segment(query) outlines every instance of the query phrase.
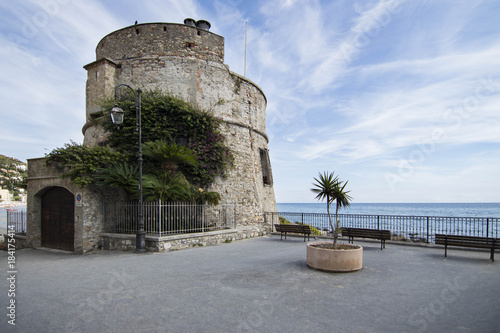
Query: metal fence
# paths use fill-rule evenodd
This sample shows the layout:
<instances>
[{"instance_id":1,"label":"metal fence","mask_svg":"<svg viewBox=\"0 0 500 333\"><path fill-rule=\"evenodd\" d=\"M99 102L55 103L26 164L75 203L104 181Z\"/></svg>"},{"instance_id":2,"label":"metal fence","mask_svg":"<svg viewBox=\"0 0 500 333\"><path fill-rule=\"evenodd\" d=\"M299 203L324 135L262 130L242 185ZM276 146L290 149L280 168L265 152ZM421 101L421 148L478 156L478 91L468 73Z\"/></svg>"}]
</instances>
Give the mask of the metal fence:
<instances>
[{"instance_id":1,"label":"metal fence","mask_svg":"<svg viewBox=\"0 0 500 333\"><path fill-rule=\"evenodd\" d=\"M189 203L165 203L161 201L147 202L143 203L144 225L145 233L151 235L164 236L168 235L210 231L234 228L236 227L236 218L237 208L236 204L224 204L213 206ZM104 219L105 223L104 228L104 232L131 234L135 233L137 230L139 215L139 202L119 202L119 203L104 204Z\"/></svg>"},{"instance_id":2,"label":"metal fence","mask_svg":"<svg viewBox=\"0 0 500 333\"><path fill-rule=\"evenodd\" d=\"M7 210L7 232L9 233L13 232L17 235L21 235L25 236L26 234L26 212L24 211L11 211Z\"/></svg>"},{"instance_id":3,"label":"metal fence","mask_svg":"<svg viewBox=\"0 0 500 333\"><path fill-rule=\"evenodd\" d=\"M436 233L470 236L499 238L500 230L500 218L466 217L410 216L384 215L339 214L340 228L363 228L385 230L390 230L394 240L398 240L433 243ZM266 221L274 225L280 223L279 217L284 218L290 222L303 223L308 224L315 227L323 234L327 235L331 228L329 222L328 214L314 213L298 213L275 212L271 213L266 213ZM336 217L332 215L333 221Z\"/></svg>"}]
</instances>

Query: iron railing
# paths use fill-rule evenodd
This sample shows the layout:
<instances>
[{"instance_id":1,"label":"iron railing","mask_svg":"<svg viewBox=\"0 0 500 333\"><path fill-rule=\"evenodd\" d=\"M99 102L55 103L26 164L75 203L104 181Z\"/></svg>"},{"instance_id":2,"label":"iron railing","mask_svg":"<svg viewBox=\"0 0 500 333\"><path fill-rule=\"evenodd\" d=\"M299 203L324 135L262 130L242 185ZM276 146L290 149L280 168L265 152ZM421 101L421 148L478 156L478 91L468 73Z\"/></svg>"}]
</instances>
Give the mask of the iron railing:
<instances>
[{"instance_id":1,"label":"iron railing","mask_svg":"<svg viewBox=\"0 0 500 333\"><path fill-rule=\"evenodd\" d=\"M144 202L143 206L144 220L144 227L146 234L151 235L163 236L177 234L200 232L234 228L236 227L236 220L237 206L234 204L224 204L213 206L189 203L165 203L160 200L152 202ZM119 202L104 204L104 222L104 232L130 234L136 233L139 216L139 202Z\"/></svg>"},{"instance_id":2,"label":"iron railing","mask_svg":"<svg viewBox=\"0 0 500 333\"><path fill-rule=\"evenodd\" d=\"M420 216L377 215L343 214L339 214L340 228L363 228L385 230L390 230L394 240L398 240L420 242L433 243L436 233L470 236L499 238L500 232L500 218L472 217L454 217ZM322 234L327 235L331 228L329 221L328 214L314 213L301 213L274 212L270 213L266 213L266 221L272 225L280 223L279 217L284 218L290 222L303 223L313 226L319 230ZM332 215L333 221L336 217Z\"/></svg>"},{"instance_id":3,"label":"iron railing","mask_svg":"<svg viewBox=\"0 0 500 333\"><path fill-rule=\"evenodd\" d=\"M12 233L12 232L18 235L26 236L26 212L24 211L15 211L7 210L7 231L8 233Z\"/></svg>"}]
</instances>

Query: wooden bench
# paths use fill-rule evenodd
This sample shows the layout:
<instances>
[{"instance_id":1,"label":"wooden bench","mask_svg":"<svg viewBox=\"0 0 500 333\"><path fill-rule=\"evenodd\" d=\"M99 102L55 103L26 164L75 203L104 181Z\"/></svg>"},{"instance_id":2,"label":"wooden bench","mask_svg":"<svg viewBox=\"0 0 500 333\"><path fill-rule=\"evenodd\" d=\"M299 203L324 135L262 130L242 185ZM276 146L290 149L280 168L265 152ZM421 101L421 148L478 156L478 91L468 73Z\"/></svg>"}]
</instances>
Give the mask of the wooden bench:
<instances>
[{"instance_id":1,"label":"wooden bench","mask_svg":"<svg viewBox=\"0 0 500 333\"><path fill-rule=\"evenodd\" d=\"M309 225L289 224L275 224L275 229L276 231L281 233L281 241L284 233L285 237L286 240L287 233L294 233L303 234L304 236L304 243L306 240L306 235L308 240L311 233L311 230Z\"/></svg>"},{"instance_id":2,"label":"wooden bench","mask_svg":"<svg viewBox=\"0 0 500 333\"><path fill-rule=\"evenodd\" d=\"M500 239L490 238L486 237L464 236L453 235L439 234L435 234L435 244L441 245L445 245L445 257L447 257L447 247L450 246L466 247L477 248L483 248L490 249L490 260L494 263L494 250L500 248Z\"/></svg>"},{"instance_id":3,"label":"wooden bench","mask_svg":"<svg viewBox=\"0 0 500 333\"><path fill-rule=\"evenodd\" d=\"M342 236L347 236L350 243L354 243L354 237L362 238L379 239L381 240L381 251L385 246L385 241L391 239L391 235L390 230L369 229L355 228L342 228Z\"/></svg>"}]
</instances>

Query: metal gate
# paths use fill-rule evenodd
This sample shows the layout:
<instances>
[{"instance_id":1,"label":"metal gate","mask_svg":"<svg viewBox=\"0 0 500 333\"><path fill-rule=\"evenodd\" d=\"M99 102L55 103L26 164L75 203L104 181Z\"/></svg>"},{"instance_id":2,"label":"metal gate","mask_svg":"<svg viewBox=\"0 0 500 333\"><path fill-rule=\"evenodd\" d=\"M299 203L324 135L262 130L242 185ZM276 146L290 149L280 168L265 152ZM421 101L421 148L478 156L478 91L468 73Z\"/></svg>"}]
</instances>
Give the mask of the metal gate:
<instances>
[{"instance_id":1,"label":"metal gate","mask_svg":"<svg viewBox=\"0 0 500 333\"><path fill-rule=\"evenodd\" d=\"M42 207L41 230L41 245L45 247L74 251L74 197L72 193L61 187L54 187L43 194L41 199Z\"/></svg>"}]
</instances>

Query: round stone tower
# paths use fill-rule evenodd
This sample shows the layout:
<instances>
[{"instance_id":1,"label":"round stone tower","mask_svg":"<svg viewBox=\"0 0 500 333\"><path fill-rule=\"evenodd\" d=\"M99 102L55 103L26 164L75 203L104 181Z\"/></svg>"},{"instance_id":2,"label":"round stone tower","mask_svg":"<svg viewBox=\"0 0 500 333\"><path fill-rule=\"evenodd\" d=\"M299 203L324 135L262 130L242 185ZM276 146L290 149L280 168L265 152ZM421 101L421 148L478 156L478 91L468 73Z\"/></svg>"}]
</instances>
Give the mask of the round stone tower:
<instances>
[{"instance_id":1,"label":"round stone tower","mask_svg":"<svg viewBox=\"0 0 500 333\"><path fill-rule=\"evenodd\" d=\"M99 42L96 49L96 61L83 67L88 71L86 90L86 123L83 129L85 145L96 145L106 140L106 136L96 120L104 115L99 106L99 100L113 96L115 87L119 84L127 84L135 89L140 88L144 91L157 90L177 96L199 108L211 112L222 120L222 132L235 157L235 165L226 179L217 179L209 189L221 193L223 203L236 203L238 207L238 224L243 225L253 224L262 221L263 212L276 210L276 205L266 131L266 98L263 92L255 83L240 75L230 71L228 66L224 64L224 38L209 31L210 25L207 21L196 21L186 18L185 24L157 23L136 24L110 33Z\"/></svg>"}]
</instances>

